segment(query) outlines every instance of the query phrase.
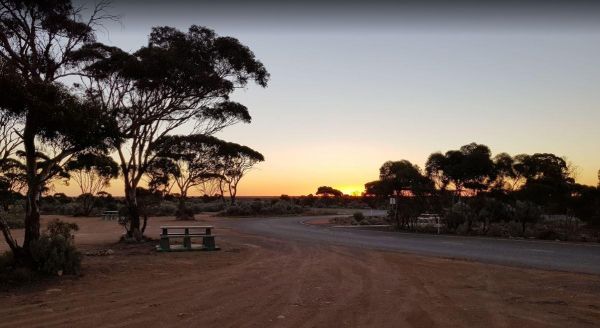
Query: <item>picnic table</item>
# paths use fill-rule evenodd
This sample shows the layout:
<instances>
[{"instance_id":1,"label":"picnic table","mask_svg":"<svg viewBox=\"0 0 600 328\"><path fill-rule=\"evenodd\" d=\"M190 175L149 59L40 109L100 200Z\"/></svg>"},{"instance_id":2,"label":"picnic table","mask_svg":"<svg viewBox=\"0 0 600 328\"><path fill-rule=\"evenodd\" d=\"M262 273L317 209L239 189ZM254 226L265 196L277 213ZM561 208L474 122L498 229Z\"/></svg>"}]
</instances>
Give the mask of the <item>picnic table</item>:
<instances>
[{"instance_id":1,"label":"picnic table","mask_svg":"<svg viewBox=\"0 0 600 328\"><path fill-rule=\"evenodd\" d=\"M193 250L210 251L218 250L221 249L215 245L215 235L212 234L213 226L161 226L161 232L159 245L156 246L157 251L167 252L172 251L195 251ZM171 243L171 239L183 239L183 245L176 245ZM192 238L202 238L202 244L192 244Z\"/></svg>"},{"instance_id":2,"label":"picnic table","mask_svg":"<svg viewBox=\"0 0 600 328\"><path fill-rule=\"evenodd\" d=\"M102 214L102 220L117 220L119 216L118 211L104 211Z\"/></svg>"}]
</instances>

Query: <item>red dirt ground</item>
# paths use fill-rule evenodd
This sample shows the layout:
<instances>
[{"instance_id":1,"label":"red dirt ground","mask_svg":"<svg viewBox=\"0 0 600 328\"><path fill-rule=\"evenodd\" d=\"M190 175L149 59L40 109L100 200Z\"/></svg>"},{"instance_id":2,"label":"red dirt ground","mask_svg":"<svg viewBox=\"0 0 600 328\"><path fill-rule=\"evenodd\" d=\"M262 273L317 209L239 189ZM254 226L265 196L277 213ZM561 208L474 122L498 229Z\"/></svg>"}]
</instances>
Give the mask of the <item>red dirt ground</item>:
<instances>
[{"instance_id":1,"label":"red dirt ground","mask_svg":"<svg viewBox=\"0 0 600 328\"><path fill-rule=\"evenodd\" d=\"M398 253L309 244L244 235L231 230L219 228L220 219L200 217L216 226L217 242L223 249L218 252L158 253L153 250L154 244L138 245L114 244L122 231L116 223L103 221L97 218L62 218L78 223L81 229L77 234L76 241L82 250L111 248L115 255L84 258L83 276L76 278L62 278L28 287L0 293L0 327L325 327L595 327L600 323L600 276L524 269L429 257L422 257ZM172 218L152 218L148 235L158 237L158 226L175 222Z\"/></svg>"}]
</instances>

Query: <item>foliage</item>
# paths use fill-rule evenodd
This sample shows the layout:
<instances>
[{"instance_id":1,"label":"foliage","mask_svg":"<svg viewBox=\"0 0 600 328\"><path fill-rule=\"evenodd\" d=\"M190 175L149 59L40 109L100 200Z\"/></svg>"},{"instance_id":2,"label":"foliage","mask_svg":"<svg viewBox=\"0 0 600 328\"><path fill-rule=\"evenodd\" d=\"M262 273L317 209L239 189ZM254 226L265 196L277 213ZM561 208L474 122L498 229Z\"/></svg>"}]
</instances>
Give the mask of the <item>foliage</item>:
<instances>
[{"instance_id":1,"label":"foliage","mask_svg":"<svg viewBox=\"0 0 600 328\"><path fill-rule=\"evenodd\" d=\"M353 215L353 219L357 222L359 223L365 219L365 217L363 213L361 212L354 212Z\"/></svg>"},{"instance_id":2,"label":"foliage","mask_svg":"<svg viewBox=\"0 0 600 328\"><path fill-rule=\"evenodd\" d=\"M319 186L316 192L316 196L317 195L328 197L339 197L344 196L342 192L332 187L328 186Z\"/></svg>"},{"instance_id":3,"label":"foliage","mask_svg":"<svg viewBox=\"0 0 600 328\"><path fill-rule=\"evenodd\" d=\"M130 54L119 49L98 44L91 44L79 53L80 57L98 60L85 68L90 79L86 86L86 92L92 99L101 102L106 112L115 113L119 126L120 134L126 138L117 148L124 181L126 198L131 225L127 232L130 237L141 239L140 214L137 205L137 188L157 154L152 149L153 144L187 122L195 123L195 134L211 135L232 124L251 121L245 106L230 101L229 96L236 88L245 87L250 80L263 87L267 85L269 75L262 63L256 59L251 50L234 38L218 36L214 31L204 27L193 25L185 32L169 27L154 27L150 34L148 45Z\"/></svg>"},{"instance_id":4,"label":"foliage","mask_svg":"<svg viewBox=\"0 0 600 328\"><path fill-rule=\"evenodd\" d=\"M235 205L228 206L220 215L225 216L244 216L267 215L285 215L300 214L304 212L304 208L287 201L281 200L276 200L275 202L271 202L259 200L248 202L240 202Z\"/></svg>"},{"instance_id":5,"label":"foliage","mask_svg":"<svg viewBox=\"0 0 600 328\"><path fill-rule=\"evenodd\" d=\"M81 194L79 197L82 211L81 215L85 216L89 216L96 204L96 195L109 185L111 179L118 177L119 169L117 163L109 156L103 154L87 153L81 153L76 156L75 159L68 163L65 168L69 173L70 179L75 181L80 188Z\"/></svg>"},{"instance_id":6,"label":"foliage","mask_svg":"<svg viewBox=\"0 0 600 328\"><path fill-rule=\"evenodd\" d=\"M495 167L491 157L491 151L487 146L474 143L463 146L458 150L449 150L445 154L437 153L432 154L428 159L426 165L426 172L429 177L435 181L441 189L446 189L450 184L453 186L457 196L460 197L465 189L471 190L476 193L486 189L496 177Z\"/></svg>"},{"instance_id":7,"label":"foliage","mask_svg":"<svg viewBox=\"0 0 600 328\"><path fill-rule=\"evenodd\" d=\"M475 214L471 208L467 204L463 202L458 202L448 209L447 210L444 216L446 223L447 227L451 230L457 230L460 226L465 224L474 220Z\"/></svg>"},{"instance_id":8,"label":"foliage","mask_svg":"<svg viewBox=\"0 0 600 328\"><path fill-rule=\"evenodd\" d=\"M70 0L57 0L52 2L36 1L4 1L0 3L0 89L4 91L0 101L0 113L16 119L19 123L14 126L21 146L26 174L26 216L25 237L21 246L6 238L16 256L31 259L33 251L31 247L40 237L40 215L37 201L42 190L56 177L64 173L64 167L76 153L88 151L106 152L118 141L117 126L112 116L103 111L97 102L74 92L63 84L65 76L76 76L81 74L82 58L75 54L86 45L94 41L94 29L100 21L110 17L103 15L104 3L95 6L87 20L83 19L82 10L73 6Z\"/></svg>"},{"instance_id":9,"label":"foliage","mask_svg":"<svg viewBox=\"0 0 600 328\"><path fill-rule=\"evenodd\" d=\"M78 230L78 225L71 223L63 222L57 219L55 219L48 224L47 231L42 234L41 238L32 244L32 258L34 262L34 268L38 271L50 275L79 274L81 263L81 254L75 249L73 232Z\"/></svg>"},{"instance_id":10,"label":"foliage","mask_svg":"<svg viewBox=\"0 0 600 328\"><path fill-rule=\"evenodd\" d=\"M525 234L526 224L532 224L538 222L541 218L542 213L539 207L531 202L523 201L517 201L515 209L515 216L516 220L520 222L522 226L522 233Z\"/></svg>"},{"instance_id":11,"label":"foliage","mask_svg":"<svg viewBox=\"0 0 600 328\"><path fill-rule=\"evenodd\" d=\"M219 147L219 151L218 156L219 162L217 166L217 174L222 182L226 187L231 200L231 204L234 205L236 200L237 188L240 181L247 172L253 168L256 164L265 160L262 154L248 147L231 142L227 142ZM224 195L223 190L221 190L221 195Z\"/></svg>"}]
</instances>

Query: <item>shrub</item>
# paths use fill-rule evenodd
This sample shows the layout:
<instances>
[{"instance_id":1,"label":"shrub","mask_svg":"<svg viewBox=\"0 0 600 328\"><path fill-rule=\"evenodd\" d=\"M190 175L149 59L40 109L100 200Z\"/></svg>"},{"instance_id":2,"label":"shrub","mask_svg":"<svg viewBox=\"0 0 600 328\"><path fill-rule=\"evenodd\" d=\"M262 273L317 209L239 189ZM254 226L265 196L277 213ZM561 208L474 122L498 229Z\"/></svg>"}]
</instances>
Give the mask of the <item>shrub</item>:
<instances>
[{"instance_id":1,"label":"shrub","mask_svg":"<svg viewBox=\"0 0 600 328\"><path fill-rule=\"evenodd\" d=\"M472 222L474 215L473 211L466 203L458 202L446 211L444 218L449 229L454 230L461 231L461 233L467 233L470 227L470 222Z\"/></svg>"},{"instance_id":2,"label":"shrub","mask_svg":"<svg viewBox=\"0 0 600 328\"><path fill-rule=\"evenodd\" d=\"M507 233L501 224L497 223L491 223L488 227L486 234L487 236L496 237L504 237L508 234Z\"/></svg>"},{"instance_id":3,"label":"shrub","mask_svg":"<svg viewBox=\"0 0 600 328\"><path fill-rule=\"evenodd\" d=\"M73 232L78 230L78 225L71 223L63 222L57 219L55 219L48 224L47 231L43 233L39 240L32 243L31 248L32 256L36 270L42 273L50 275L77 274L80 272L81 260L81 255L76 249L74 245L74 237Z\"/></svg>"},{"instance_id":4,"label":"shrub","mask_svg":"<svg viewBox=\"0 0 600 328\"><path fill-rule=\"evenodd\" d=\"M239 202L238 204L230 206L220 213L221 215L228 216L243 216L266 215L280 215L299 214L305 212L303 207L284 200L274 200L266 202L264 201L256 200L251 202Z\"/></svg>"},{"instance_id":5,"label":"shrub","mask_svg":"<svg viewBox=\"0 0 600 328\"><path fill-rule=\"evenodd\" d=\"M353 218L356 222L360 224L365 218L364 214L361 212L354 212L353 214Z\"/></svg>"},{"instance_id":6,"label":"shrub","mask_svg":"<svg viewBox=\"0 0 600 328\"><path fill-rule=\"evenodd\" d=\"M225 205L223 202L219 201L218 202L204 203L191 203L187 205L186 205L194 214L198 214L204 212L219 212L224 210L225 209Z\"/></svg>"},{"instance_id":7,"label":"shrub","mask_svg":"<svg viewBox=\"0 0 600 328\"><path fill-rule=\"evenodd\" d=\"M30 283L36 280L37 277L35 272L28 268L22 267L15 267L12 252L5 252L0 254L0 287L6 287Z\"/></svg>"},{"instance_id":8,"label":"shrub","mask_svg":"<svg viewBox=\"0 0 600 328\"><path fill-rule=\"evenodd\" d=\"M24 228L25 225L24 220L25 216L25 212L23 206L17 205L11 207L7 212L0 212L0 214L6 221L8 225L11 229L19 229Z\"/></svg>"},{"instance_id":9,"label":"shrub","mask_svg":"<svg viewBox=\"0 0 600 328\"><path fill-rule=\"evenodd\" d=\"M12 267L13 261L13 259L12 252L5 252L0 254L0 272L2 272Z\"/></svg>"}]
</instances>

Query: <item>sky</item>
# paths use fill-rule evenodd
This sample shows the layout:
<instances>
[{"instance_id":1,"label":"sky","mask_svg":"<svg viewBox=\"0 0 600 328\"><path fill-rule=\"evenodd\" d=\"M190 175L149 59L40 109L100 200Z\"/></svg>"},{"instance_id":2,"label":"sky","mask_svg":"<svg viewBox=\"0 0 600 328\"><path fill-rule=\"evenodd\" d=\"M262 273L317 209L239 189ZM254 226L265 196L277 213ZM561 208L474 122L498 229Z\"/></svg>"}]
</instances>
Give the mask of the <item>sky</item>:
<instances>
[{"instance_id":1,"label":"sky","mask_svg":"<svg viewBox=\"0 0 600 328\"><path fill-rule=\"evenodd\" d=\"M330 185L350 194L361 192L365 183L377 179L379 167L386 161L406 159L422 167L431 152L452 150L471 142L487 144L494 154L505 152L512 154L546 152L564 156L576 166L577 182L596 186L600 160L600 18L600 6L590 2L580 1L426 2L389 2L374 0L364 4L352 1L254 2L232 1L113 1L109 11L120 16L118 22L107 23L97 34L100 41L132 51L146 44L151 27L169 25L185 31L192 24L210 27L220 35L235 37L250 48L272 75L267 89L253 86L237 91L231 98L249 107L253 123L230 127L218 134L219 138L247 145L263 153L266 159L243 179L238 193L246 196L295 195L314 193L319 185ZM116 195L123 195L121 182L114 182L108 191ZM74 186L57 186L58 190L78 194Z\"/></svg>"}]
</instances>

